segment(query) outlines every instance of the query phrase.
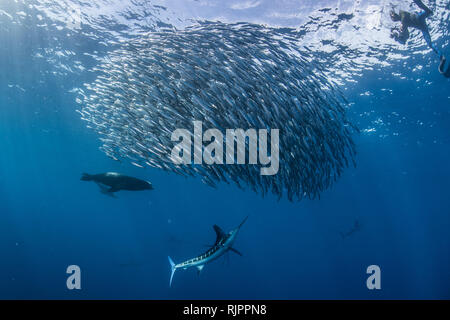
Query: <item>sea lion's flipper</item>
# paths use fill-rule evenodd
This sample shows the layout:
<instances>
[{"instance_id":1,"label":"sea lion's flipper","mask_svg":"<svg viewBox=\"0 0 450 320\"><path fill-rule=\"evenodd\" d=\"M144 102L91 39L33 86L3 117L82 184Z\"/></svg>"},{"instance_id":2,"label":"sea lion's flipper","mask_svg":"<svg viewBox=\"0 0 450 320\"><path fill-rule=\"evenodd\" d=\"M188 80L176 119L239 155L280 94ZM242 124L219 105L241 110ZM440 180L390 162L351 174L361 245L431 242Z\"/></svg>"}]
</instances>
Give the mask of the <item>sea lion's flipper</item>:
<instances>
[{"instance_id":1,"label":"sea lion's flipper","mask_svg":"<svg viewBox=\"0 0 450 320\"><path fill-rule=\"evenodd\" d=\"M118 198L116 196L113 192L109 191L114 188L109 188L106 186L100 183L97 182L95 183L99 186L100 190L101 193L109 196L114 198Z\"/></svg>"},{"instance_id":2,"label":"sea lion's flipper","mask_svg":"<svg viewBox=\"0 0 450 320\"><path fill-rule=\"evenodd\" d=\"M120 189L116 187L110 187L108 190L109 193L113 193L119 191Z\"/></svg>"}]
</instances>

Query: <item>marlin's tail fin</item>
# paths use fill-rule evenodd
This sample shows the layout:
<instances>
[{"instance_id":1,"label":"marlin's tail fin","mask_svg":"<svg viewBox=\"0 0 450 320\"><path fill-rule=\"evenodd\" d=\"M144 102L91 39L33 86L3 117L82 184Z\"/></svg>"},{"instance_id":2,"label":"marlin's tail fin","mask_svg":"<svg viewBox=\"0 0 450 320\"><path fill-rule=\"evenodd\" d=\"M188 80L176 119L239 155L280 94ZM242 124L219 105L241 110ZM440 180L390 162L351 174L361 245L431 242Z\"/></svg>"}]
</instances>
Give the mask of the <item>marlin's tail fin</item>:
<instances>
[{"instance_id":1,"label":"marlin's tail fin","mask_svg":"<svg viewBox=\"0 0 450 320\"><path fill-rule=\"evenodd\" d=\"M81 180L86 181L90 181L92 180L92 176L90 174L84 173L83 172L81 179Z\"/></svg>"},{"instance_id":2,"label":"marlin's tail fin","mask_svg":"<svg viewBox=\"0 0 450 320\"><path fill-rule=\"evenodd\" d=\"M174 274L176 270L176 265L170 257L169 255L168 258L168 259L171 266L171 271L170 282L170 286L171 286Z\"/></svg>"}]
</instances>

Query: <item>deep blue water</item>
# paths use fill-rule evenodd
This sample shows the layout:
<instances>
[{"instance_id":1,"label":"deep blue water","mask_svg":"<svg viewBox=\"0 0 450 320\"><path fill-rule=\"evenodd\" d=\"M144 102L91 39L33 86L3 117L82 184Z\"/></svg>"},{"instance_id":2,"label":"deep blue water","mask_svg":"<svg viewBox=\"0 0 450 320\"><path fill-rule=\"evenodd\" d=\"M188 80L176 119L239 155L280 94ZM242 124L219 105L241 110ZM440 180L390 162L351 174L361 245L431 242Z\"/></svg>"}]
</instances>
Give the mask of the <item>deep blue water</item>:
<instances>
[{"instance_id":1,"label":"deep blue water","mask_svg":"<svg viewBox=\"0 0 450 320\"><path fill-rule=\"evenodd\" d=\"M92 74L81 73L53 75L54 67L50 61L33 57L35 47L52 47L52 34L43 36L30 25L28 32L19 32L18 25L3 25L0 55L0 241L0 299L88 298L117 299L382 299L450 299L450 293L450 147L450 110L449 81L437 73L437 57L429 52L414 54L414 48L405 48L412 64L394 61L388 69L375 64L374 70L362 70L354 82L343 84L341 88L351 104L349 116L363 132L354 136L357 147L356 168L348 168L334 186L322 193L321 198L293 203L270 196L265 197L222 183L216 190L193 178L188 179L153 168L137 168L126 162L119 163L108 158L98 149L101 145L96 132L87 128L76 111L79 106L70 90L92 80ZM243 258L232 253L206 266L200 277L193 269L176 271L173 287L169 288L170 269L167 255L179 262L202 252L216 237L211 225L217 224L227 231L235 228L247 214L248 219L237 238L235 247L243 253ZM101 194L95 184L80 181L81 172L95 172L116 171L151 181L156 190L141 192L119 192L116 200ZM79 265L82 272L82 290L66 289L66 267L72 264ZM366 268L373 263L381 267L381 290L368 290ZM104 51L103 46L77 39L60 44L79 52ZM351 229L356 219L361 223L361 229L343 240L340 233ZM445 49L449 39L440 39L438 44ZM423 69L411 71L414 64L423 64ZM397 78L393 73L401 73L406 79ZM90 61L82 61L89 68Z\"/></svg>"}]
</instances>

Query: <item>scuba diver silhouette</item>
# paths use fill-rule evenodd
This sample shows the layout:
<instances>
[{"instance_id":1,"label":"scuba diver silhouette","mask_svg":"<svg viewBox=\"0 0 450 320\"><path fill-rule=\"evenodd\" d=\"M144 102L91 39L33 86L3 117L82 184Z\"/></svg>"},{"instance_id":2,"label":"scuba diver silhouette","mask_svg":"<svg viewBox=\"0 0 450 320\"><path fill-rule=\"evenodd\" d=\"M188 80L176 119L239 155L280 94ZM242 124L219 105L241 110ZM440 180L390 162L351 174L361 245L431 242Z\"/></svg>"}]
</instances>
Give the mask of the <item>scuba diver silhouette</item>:
<instances>
[{"instance_id":1,"label":"scuba diver silhouette","mask_svg":"<svg viewBox=\"0 0 450 320\"><path fill-rule=\"evenodd\" d=\"M448 78L450 77L450 67L447 68L447 71L444 71L444 67L446 62L446 58L438 48L432 42L431 38L426 21L425 20L434 13L420 0L413 0L416 5L424 11L417 14L408 12L401 10L397 13L392 9L390 13L391 19L395 22L400 21L402 25L398 28L391 29L391 37L400 43L405 44L409 37L408 27L415 28L421 31L425 40L427 44L440 58L440 63L438 69L441 74Z\"/></svg>"}]
</instances>

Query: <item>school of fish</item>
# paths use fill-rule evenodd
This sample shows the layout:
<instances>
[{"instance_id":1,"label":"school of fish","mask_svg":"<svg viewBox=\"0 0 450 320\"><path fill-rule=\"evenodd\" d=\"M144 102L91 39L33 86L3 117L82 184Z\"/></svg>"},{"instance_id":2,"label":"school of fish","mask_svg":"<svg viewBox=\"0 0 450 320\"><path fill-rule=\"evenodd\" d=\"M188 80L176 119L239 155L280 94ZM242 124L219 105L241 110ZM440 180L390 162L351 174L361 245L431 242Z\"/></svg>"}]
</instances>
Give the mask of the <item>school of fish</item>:
<instances>
[{"instance_id":1,"label":"school of fish","mask_svg":"<svg viewBox=\"0 0 450 320\"><path fill-rule=\"evenodd\" d=\"M352 136L357 130L347 118L345 99L335 85L324 76L320 65L314 64L314 53L300 46L299 39L280 30L254 24L242 23L229 24L217 22L200 24L181 30L170 30L151 33L144 37L121 43L119 48L111 52L95 70L98 78L81 89L81 116L100 136L102 143L101 150L114 159L127 159L138 167L150 166L188 176L201 176L203 182L215 187L219 182L233 183L242 188L248 187L263 195L272 193L280 198L285 194L290 201L320 197L320 193L331 186L350 164L355 165L355 147ZM193 128L193 121L202 121L205 128L230 129L238 128L279 129L279 172L272 176L260 176L258 165L178 165L169 158L175 142L171 141L171 133L178 128Z\"/></svg>"}]
</instances>

